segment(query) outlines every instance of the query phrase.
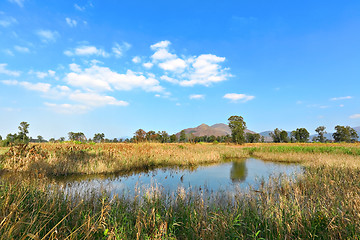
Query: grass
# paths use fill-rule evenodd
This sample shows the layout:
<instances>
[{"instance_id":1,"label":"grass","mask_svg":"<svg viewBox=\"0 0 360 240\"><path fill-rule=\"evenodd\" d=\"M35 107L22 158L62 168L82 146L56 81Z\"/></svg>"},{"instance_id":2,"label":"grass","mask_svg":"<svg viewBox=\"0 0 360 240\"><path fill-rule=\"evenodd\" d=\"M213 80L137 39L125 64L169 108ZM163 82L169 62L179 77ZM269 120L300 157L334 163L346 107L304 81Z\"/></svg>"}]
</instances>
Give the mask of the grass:
<instances>
[{"instance_id":1,"label":"grass","mask_svg":"<svg viewBox=\"0 0 360 240\"><path fill-rule=\"evenodd\" d=\"M239 151L239 147L235 145L205 144L167 144L151 143L129 144L97 144L93 145L87 144L59 143L55 144L49 143L44 144L36 144L12 147L2 158L1 164L4 170L11 171L37 173L48 175L89 174L104 173L125 172L140 169L144 170L157 167L182 166L196 166L200 164L215 163L221 162L228 158L237 158L246 157L245 152Z\"/></svg>"}]
</instances>

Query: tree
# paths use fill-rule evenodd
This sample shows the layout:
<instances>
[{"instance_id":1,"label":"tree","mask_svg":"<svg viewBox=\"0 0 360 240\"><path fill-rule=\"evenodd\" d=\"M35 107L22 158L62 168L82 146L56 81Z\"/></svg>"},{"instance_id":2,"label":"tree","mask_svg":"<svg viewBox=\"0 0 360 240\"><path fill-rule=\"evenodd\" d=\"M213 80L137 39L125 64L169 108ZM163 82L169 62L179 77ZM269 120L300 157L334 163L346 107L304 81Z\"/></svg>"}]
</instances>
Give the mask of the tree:
<instances>
[{"instance_id":1,"label":"tree","mask_svg":"<svg viewBox=\"0 0 360 240\"><path fill-rule=\"evenodd\" d=\"M169 142L169 136L167 132L165 131L163 131L159 132L161 131L158 132L159 140L161 143L165 143Z\"/></svg>"},{"instance_id":2,"label":"tree","mask_svg":"<svg viewBox=\"0 0 360 240\"><path fill-rule=\"evenodd\" d=\"M288 134L287 131L278 129L277 127L275 130L274 128L274 131L270 133L270 135L275 143L288 142L289 142Z\"/></svg>"},{"instance_id":3,"label":"tree","mask_svg":"<svg viewBox=\"0 0 360 240\"><path fill-rule=\"evenodd\" d=\"M320 126L314 130L318 133L318 135L315 139L315 140L320 142L323 143L326 141L326 137L324 137L324 134L328 133L325 131L326 127L324 126Z\"/></svg>"},{"instance_id":4,"label":"tree","mask_svg":"<svg viewBox=\"0 0 360 240\"><path fill-rule=\"evenodd\" d=\"M177 141L177 136L174 134L173 133L170 137L170 142L173 143Z\"/></svg>"},{"instance_id":5,"label":"tree","mask_svg":"<svg viewBox=\"0 0 360 240\"><path fill-rule=\"evenodd\" d=\"M184 130L183 129L180 133L179 141L181 142L185 142L186 140L186 134Z\"/></svg>"},{"instance_id":6,"label":"tree","mask_svg":"<svg viewBox=\"0 0 360 240\"><path fill-rule=\"evenodd\" d=\"M93 141L98 143L103 142L105 137L104 133L96 133L98 134L94 134Z\"/></svg>"},{"instance_id":7,"label":"tree","mask_svg":"<svg viewBox=\"0 0 360 240\"><path fill-rule=\"evenodd\" d=\"M261 136L259 134L255 133L254 134L252 133L248 133L250 132L246 133L245 138L246 138L246 142L251 143L256 143L260 141Z\"/></svg>"},{"instance_id":8,"label":"tree","mask_svg":"<svg viewBox=\"0 0 360 240\"><path fill-rule=\"evenodd\" d=\"M82 141L80 142L86 141L86 137L84 133L80 132L74 133L76 132L69 132L68 135L70 141Z\"/></svg>"},{"instance_id":9,"label":"tree","mask_svg":"<svg viewBox=\"0 0 360 240\"><path fill-rule=\"evenodd\" d=\"M245 140L244 132L246 128L246 124L242 117L240 116L232 116L228 119L229 123L229 128L231 129L232 133L232 138L233 142L238 144L242 144L246 141Z\"/></svg>"},{"instance_id":10,"label":"tree","mask_svg":"<svg viewBox=\"0 0 360 240\"><path fill-rule=\"evenodd\" d=\"M136 142L141 142L145 141L146 132L142 129L138 129L135 133L135 136L134 137Z\"/></svg>"},{"instance_id":11,"label":"tree","mask_svg":"<svg viewBox=\"0 0 360 240\"><path fill-rule=\"evenodd\" d=\"M38 136L37 137L37 138L39 142L40 143L44 141L44 138L40 135Z\"/></svg>"},{"instance_id":12,"label":"tree","mask_svg":"<svg viewBox=\"0 0 360 240\"><path fill-rule=\"evenodd\" d=\"M344 126L337 125L335 128L336 131L333 135L335 142L352 142L356 141L359 137L357 133L354 129L349 126L344 127Z\"/></svg>"},{"instance_id":13,"label":"tree","mask_svg":"<svg viewBox=\"0 0 360 240\"><path fill-rule=\"evenodd\" d=\"M2 140L2 136L0 134L0 142Z\"/></svg>"},{"instance_id":14,"label":"tree","mask_svg":"<svg viewBox=\"0 0 360 240\"><path fill-rule=\"evenodd\" d=\"M309 141L309 137L310 135L308 131L304 128L297 128L296 130L292 131L292 137L294 137L296 142L303 142L301 143L307 142Z\"/></svg>"},{"instance_id":15,"label":"tree","mask_svg":"<svg viewBox=\"0 0 360 240\"><path fill-rule=\"evenodd\" d=\"M146 140L150 142L156 141L157 137L157 133L156 135L155 131L151 131L153 130L149 131L146 133Z\"/></svg>"},{"instance_id":16,"label":"tree","mask_svg":"<svg viewBox=\"0 0 360 240\"><path fill-rule=\"evenodd\" d=\"M21 122L19 128L18 126L19 131L18 136L20 140L21 138L22 142L27 142L29 141L29 137L26 135L29 133L28 128L29 128L29 124L26 122Z\"/></svg>"},{"instance_id":17,"label":"tree","mask_svg":"<svg viewBox=\"0 0 360 240\"><path fill-rule=\"evenodd\" d=\"M65 137L61 137L57 140L61 142L65 141Z\"/></svg>"}]
</instances>

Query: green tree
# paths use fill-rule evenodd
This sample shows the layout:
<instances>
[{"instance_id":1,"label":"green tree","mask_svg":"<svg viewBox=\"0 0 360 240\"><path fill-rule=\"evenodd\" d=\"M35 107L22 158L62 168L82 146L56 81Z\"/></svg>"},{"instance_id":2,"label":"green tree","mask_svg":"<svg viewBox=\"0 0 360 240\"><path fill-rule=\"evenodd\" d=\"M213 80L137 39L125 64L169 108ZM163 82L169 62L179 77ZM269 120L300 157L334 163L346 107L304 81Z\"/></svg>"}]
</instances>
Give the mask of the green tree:
<instances>
[{"instance_id":1,"label":"green tree","mask_svg":"<svg viewBox=\"0 0 360 240\"><path fill-rule=\"evenodd\" d=\"M26 122L21 122L19 128L18 126L19 131L18 135L19 139L20 140L25 143L29 141L29 137L26 135L29 133L28 129L30 124L29 124Z\"/></svg>"},{"instance_id":2,"label":"green tree","mask_svg":"<svg viewBox=\"0 0 360 240\"><path fill-rule=\"evenodd\" d=\"M2 140L2 136L0 134L0 142Z\"/></svg>"},{"instance_id":3,"label":"green tree","mask_svg":"<svg viewBox=\"0 0 360 240\"><path fill-rule=\"evenodd\" d=\"M185 142L186 140L186 134L184 130L183 129L180 133L179 141L181 142Z\"/></svg>"},{"instance_id":4,"label":"green tree","mask_svg":"<svg viewBox=\"0 0 360 240\"><path fill-rule=\"evenodd\" d=\"M173 133L170 137L170 142L172 143L177 142L177 136L174 134Z\"/></svg>"},{"instance_id":5,"label":"green tree","mask_svg":"<svg viewBox=\"0 0 360 240\"><path fill-rule=\"evenodd\" d=\"M246 128L246 124L242 117L240 116L232 116L228 119L229 123L229 128L231 129L232 133L232 138L233 142L238 144L242 144L246 141L245 140L244 132Z\"/></svg>"},{"instance_id":6,"label":"green tree","mask_svg":"<svg viewBox=\"0 0 360 240\"><path fill-rule=\"evenodd\" d=\"M275 128L273 132L270 133L270 136L273 140L273 142L277 143L281 142L281 132L284 131L277 128Z\"/></svg>"},{"instance_id":7,"label":"green tree","mask_svg":"<svg viewBox=\"0 0 360 240\"><path fill-rule=\"evenodd\" d=\"M39 143L43 142L44 140L44 138L40 135L36 137L38 138L37 139Z\"/></svg>"},{"instance_id":8,"label":"green tree","mask_svg":"<svg viewBox=\"0 0 360 240\"><path fill-rule=\"evenodd\" d=\"M326 137L324 136L327 132L325 131L326 127L324 126L320 126L314 130L318 133L318 135L315 139L315 140L320 142L323 143L326 141Z\"/></svg>"},{"instance_id":9,"label":"green tree","mask_svg":"<svg viewBox=\"0 0 360 240\"><path fill-rule=\"evenodd\" d=\"M245 135L246 141L246 142L251 143L255 143L259 142L261 137L260 134L247 132Z\"/></svg>"},{"instance_id":10,"label":"green tree","mask_svg":"<svg viewBox=\"0 0 360 240\"><path fill-rule=\"evenodd\" d=\"M290 141L288 136L288 132L284 130L281 130L280 135L280 142L288 143Z\"/></svg>"},{"instance_id":11,"label":"green tree","mask_svg":"<svg viewBox=\"0 0 360 240\"><path fill-rule=\"evenodd\" d=\"M146 140L150 142L156 141L157 137L157 133L156 135L155 131L151 131L153 130L149 131L146 133Z\"/></svg>"},{"instance_id":12,"label":"green tree","mask_svg":"<svg viewBox=\"0 0 360 240\"><path fill-rule=\"evenodd\" d=\"M105 134L103 133L96 133L98 134L94 134L93 141L98 143L103 142L105 138Z\"/></svg>"},{"instance_id":13,"label":"green tree","mask_svg":"<svg viewBox=\"0 0 360 240\"><path fill-rule=\"evenodd\" d=\"M344 126L337 125L335 128L336 131L333 135L335 142L352 142L356 141L359 137L357 133L354 129L349 126L344 127Z\"/></svg>"},{"instance_id":14,"label":"green tree","mask_svg":"<svg viewBox=\"0 0 360 240\"><path fill-rule=\"evenodd\" d=\"M304 128L298 128L295 130L291 132L293 133L291 133L294 138L296 142L300 142L302 143L307 142L309 141L309 137L310 135L308 131Z\"/></svg>"}]
</instances>

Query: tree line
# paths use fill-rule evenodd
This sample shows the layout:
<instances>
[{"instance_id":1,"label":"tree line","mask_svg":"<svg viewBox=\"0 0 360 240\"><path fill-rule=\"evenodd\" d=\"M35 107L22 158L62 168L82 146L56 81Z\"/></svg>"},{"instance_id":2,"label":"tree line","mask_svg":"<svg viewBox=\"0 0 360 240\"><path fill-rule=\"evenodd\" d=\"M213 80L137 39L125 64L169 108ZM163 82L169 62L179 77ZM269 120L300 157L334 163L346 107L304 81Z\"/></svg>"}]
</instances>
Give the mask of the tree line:
<instances>
[{"instance_id":1,"label":"tree line","mask_svg":"<svg viewBox=\"0 0 360 240\"><path fill-rule=\"evenodd\" d=\"M191 133L186 133L183 129L178 135L174 134L170 135L165 131L160 131L156 132L151 130L147 132L142 129L138 129L131 138L121 139L114 138L113 140L105 138L105 133L98 133L94 134L93 138L87 138L83 132L68 132L68 140L84 143L84 142L105 143L132 142L136 143L141 142L155 142L164 143L187 142L197 143L201 142L222 143L230 143L230 142L239 144L265 142L265 138L257 133L245 132L246 128L246 124L242 116L231 116L228 120L228 124L231 131L231 135L219 136L195 136ZM320 126L315 129L318 135L311 139L314 142L356 142L359 137L357 132L349 126L343 126L337 125L332 136L334 140L327 139L324 134L327 134L325 126ZM290 132L277 128L275 128L269 135L274 143L288 143L297 142L304 143L310 141L310 134L306 128L298 128ZM11 144L17 144L33 142L47 142L42 136L38 135L36 140L28 136L30 123L25 122L21 122L18 128L20 132L12 134L10 132L3 141L0 135L0 146L8 146ZM65 141L65 137L60 137L59 139L51 138L48 142L61 142Z\"/></svg>"}]
</instances>

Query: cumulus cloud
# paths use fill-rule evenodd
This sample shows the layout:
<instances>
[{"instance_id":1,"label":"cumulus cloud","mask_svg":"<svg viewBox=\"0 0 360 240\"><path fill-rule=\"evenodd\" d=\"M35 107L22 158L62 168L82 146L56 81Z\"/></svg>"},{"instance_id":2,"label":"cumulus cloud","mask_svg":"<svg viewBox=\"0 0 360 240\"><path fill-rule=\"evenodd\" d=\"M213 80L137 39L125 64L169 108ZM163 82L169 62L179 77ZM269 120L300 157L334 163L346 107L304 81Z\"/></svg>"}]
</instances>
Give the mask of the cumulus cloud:
<instances>
[{"instance_id":1,"label":"cumulus cloud","mask_svg":"<svg viewBox=\"0 0 360 240\"><path fill-rule=\"evenodd\" d=\"M107 96L89 92L85 93L83 92L77 91L69 95L69 99L78 102L82 103L88 106L97 107L108 105L123 106L127 106L129 103L125 101L120 101L111 96Z\"/></svg>"},{"instance_id":2,"label":"cumulus cloud","mask_svg":"<svg viewBox=\"0 0 360 240\"><path fill-rule=\"evenodd\" d=\"M143 64L144 67L148 69L149 69L153 67L153 63L149 62L147 62Z\"/></svg>"},{"instance_id":3,"label":"cumulus cloud","mask_svg":"<svg viewBox=\"0 0 360 240\"><path fill-rule=\"evenodd\" d=\"M8 0L9 2L17 4L19 7L24 7L24 4L25 0Z\"/></svg>"},{"instance_id":4,"label":"cumulus cloud","mask_svg":"<svg viewBox=\"0 0 360 240\"><path fill-rule=\"evenodd\" d=\"M204 95L200 94L193 94L189 96L189 99L203 99L206 97Z\"/></svg>"},{"instance_id":5,"label":"cumulus cloud","mask_svg":"<svg viewBox=\"0 0 360 240\"><path fill-rule=\"evenodd\" d=\"M246 102L251 100L255 98L255 96L252 96L244 94L230 93L228 93L224 95L223 98L228 99L234 102L240 101L242 102Z\"/></svg>"},{"instance_id":6,"label":"cumulus cloud","mask_svg":"<svg viewBox=\"0 0 360 240\"><path fill-rule=\"evenodd\" d=\"M42 92L45 93L49 92L50 88L51 88L51 84L45 83L40 83L42 82L37 83L33 83L25 81L9 80L3 80L2 83L6 85L18 85L23 87L29 90Z\"/></svg>"},{"instance_id":7,"label":"cumulus cloud","mask_svg":"<svg viewBox=\"0 0 360 240\"><path fill-rule=\"evenodd\" d=\"M136 63L140 63L141 62L141 58L138 56L136 56L132 58L132 62Z\"/></svg>"},{"instance_id":8,"label":"cumulus cloud","mask_svg":"<svg viewBox=\"0 0 360 240\"><path fill-rule=\"evenodd\" d=\"M67 50L63 53L68 56L75 56L73 55L82 56L88 56L95 55L104 57L108 57L110 55L102 49L100 49L94 46L79 46L72 51L68 50Z\"/></svg>"},{"instance_id":9,"label":"cumulus cloud","mask_svg":"<svg viewBox=\"0 0 360 240\"><path fill-rule=\"evenodd\" d=\"M342 97L335 97L330 99L331 101L344 100L348 99L352 99L352 96L346 96Z\"/></svg>"},{"instance_id":10,"label":"cumulus cloud","mask_svg":"<svg viewBox=\"0 0 360 240\"><path fill-rule=\"evenodd\" d=\"M131 44L130 44L126 42L121 43L123 44L115 43L112 49L113 52L115 56L116 57L120 58L119 57L123 56L124 53L131 48Z\"/></svg>"},{"instance_id":11,"label":"cumulus cloud","mask_svg":"<svg viewBox=\"0 0 360 240\"><path fill-rule=\"evenodd\" d=\"M57 31L45 30L39 30L35 33L40 37L41 41L42 41L46 43L51 42L55 42L58 37L59 37L59 33Z\"/></svg>"},{"instance_id":12,"label":"cumulus cloud","mask_svg":"<svg viewBox=\"0 0 360 240\"><path fill-rule=\"evenodd\" d=\"M76 27L77 25L77 21L73 19L66 17L68 18L65 18L66 23L71 27Z\"/></svg>"},{"instance_id":13,"label":"cumulus cloud","mask_svg":"<svg viewBox=\"0 0 360 240\"><path fill-rule=\"evenodd\" d=\"M58 104L45 102L44 105L46 106L53 111L57 113L64 114L83 114L91 110L91 109L89 106L77 104Z\"/></svg>"},{"instance_id":14,"label":"cumulus cloud","mask_svg":"<svg viewBox=\"0 0 360 240\"><path fill-rule=\"evenodd\" d=\"M56 72L52 70L48 70L47 72L35 71L31 71L33 70L29 71L29 75L30 74L38 76L36 77L42 79L46 77L54 77L56 73Z\"/></svg>"},{"instance_id":15,"label":"cumulus cloud","mask_svg":"<svg viewBox=\"0 0 360 240\"><path fill-rule=\"evenodd\" d=\"M1 18L0 21L0 26L4 27L8 27L18 22L17 21L14 17L3 17L5 18Z\"/></svg>"},{"instance_id":16,"label":"cumulus cloud","mask_svg":"<svg viewBox=\"0 0 360 240\"><path fill-rule=\"evenodd\" d=\"M30 52L29 48L16 45L15 47L14 45L14 49L18 52L23 53L29 53Z\"/></svg>"},{"instance_id":17,"label":"cumulus cloud","mask_svg":"<svg viewBox=\"0 0 360 240\"><path fill-rule=\"evenodd\" d=\"M356 119L360 118L360 114L354 114L349 117L351 119Z\"/></svg>"},{"instance_id":18,"label":"cumulus cloud","mask_svg":"<svg viewBox=\"0 0 360 240\"><path fill-rule=\"evenodd\" d=\"M1 63L0 66L0 74L3 74L16 77L20 76L20 72L18 71L14 71L6 69L8 64L4 63Z\"/></svg>"},{"instance_id":19,"label":"cumulus cloud","mask_svg":"<svg viewBox=\"0 0 360 240\"><path fill-rule=\"evenodd\" d=\"M220 64L224 62L226 58L210 54L203 54L198 56L184 57L185 56L180 57L175 54L170 52L169 47L171 43L169 41L165 40L150 46L154 53L151 57L152 63L167 72L166 73L163 78L163 80L184 86L190 86L199 85L210 86L211 84L227 80L232 75L228 73L229 68L223 68Z\"/></svg>"},{"instance_id":20,"label":"cumulus cloud","mask_svg":"<svg viewBox=\"0 0 360 240\"><path fill-rule=\"evenodd\" d=\"M164 91L163 87L160 86L159 81L152 77L151 76L147 77L141 74L136 73L128 69L125 74L121 74L111 70L110 68L94 65L90 67L82 70L77 66L76 72L72 72L67 74L65 80L68 84L72 86L79 87L88 91L106 91L123 90L127 91L131 90L135 88L140 88L146 91L159 92ZM74 68L73 64L71 68Z\"/></svg>"}]
</instances>

